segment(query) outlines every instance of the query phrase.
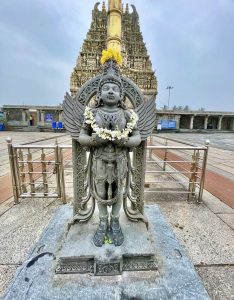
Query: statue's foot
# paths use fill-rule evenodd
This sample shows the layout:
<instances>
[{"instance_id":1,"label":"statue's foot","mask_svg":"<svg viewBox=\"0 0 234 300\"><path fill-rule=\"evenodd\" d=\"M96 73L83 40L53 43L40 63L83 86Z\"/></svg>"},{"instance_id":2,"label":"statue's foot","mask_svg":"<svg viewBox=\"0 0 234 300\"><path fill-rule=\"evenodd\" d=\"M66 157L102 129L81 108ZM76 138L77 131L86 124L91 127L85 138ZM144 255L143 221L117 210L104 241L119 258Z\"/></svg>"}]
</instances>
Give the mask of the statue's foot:
<instances>
[{"instance_id":1,"label":"statue's foot","mask_svg":"<svg viewBox=\"0 0 234 300\"><path fill-rule=\"evenodd\" d=\"M124 238L119 222L119 218L113 217L111 219L110 225L110 229L112 233L112 237L114 245L116 246L120 246L124 242Z\"/></svg>"},{"instance_id":2,"label":"statue's foot","mask_svg":"<svg viewBox=\"0 0 234 300\"><path fill-rule=\"evenodd\" d=\"M100 220L99 225L95 234L93 238L94 243L97 247L101 247L104 244L106 232L107 232L108 224L108 219L106 218L100 218Z\"/></svg>"}]
</instances>

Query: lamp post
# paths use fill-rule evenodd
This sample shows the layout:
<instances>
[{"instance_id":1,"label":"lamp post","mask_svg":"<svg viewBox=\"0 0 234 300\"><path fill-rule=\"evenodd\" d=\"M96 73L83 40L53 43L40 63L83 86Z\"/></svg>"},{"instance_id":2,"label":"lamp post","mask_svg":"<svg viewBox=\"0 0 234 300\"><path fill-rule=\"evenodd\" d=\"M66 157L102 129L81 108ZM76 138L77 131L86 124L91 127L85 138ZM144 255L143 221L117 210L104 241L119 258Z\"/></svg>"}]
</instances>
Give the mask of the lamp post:
<instances>
[{"instance_id":1,"label":"lamp post","mask_svg":"<svg viewBox=\"0 0 234 300\"><path fill-rule=\"evenodd\" d=\"M167 86L166 90L167 88L169 92L168 99L168 109L169 111L170 97L170 90L174 88L174 87L171 86Z\"/></svg>"}]
</instances>

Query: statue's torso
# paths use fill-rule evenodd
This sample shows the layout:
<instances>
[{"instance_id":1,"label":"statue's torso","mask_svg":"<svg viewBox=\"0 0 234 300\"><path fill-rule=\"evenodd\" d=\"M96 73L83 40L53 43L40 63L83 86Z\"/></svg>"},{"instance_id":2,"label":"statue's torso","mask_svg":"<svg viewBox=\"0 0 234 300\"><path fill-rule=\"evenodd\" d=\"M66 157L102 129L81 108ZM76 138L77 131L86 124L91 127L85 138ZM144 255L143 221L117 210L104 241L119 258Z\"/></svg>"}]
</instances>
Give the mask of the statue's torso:
<instances>
[{"instance_id":1,"label":"statue's torso","mask_svg":"<svg viewBox=\"0 0 234 300\"><path fill-rule=\"evenodd\" d=\"M125 179L127 170L127 149L116 145L111 140L106 143L98 146L93 149L93 174L96 179L102 180L106 180L111 177L111 181L115 179L119 176ZM112 113L107 112L98 107L94 112L96 124L101 128L104 128L110 130L117 130L121 131L126 128L127 120L127 113L121 107L116 111Z\"/></svg>"},{"instance_id":2,"label":"statue's torso","mask_svg":"<svg viewBox=\"0 0 234 300\"><path fill-rule=\"evenodd\" d=\"M127 111L125 111L121 108L120 108L116 111L112 113L104 111L102 108L99 108L94 111L94 114L96 123L100 128L104 128L110 130L116 130L121 131L125 129L126 128L127 120ZM95 150L95 155L99 157L103 157L103 159L110 160L115 160L117 156L122 155L121 153L126 152L126 151L119 147L111 141L109 141L109 142L103 145L98 146Z\"/></svg>"},{"instance_id":3,"label":"statue's torso","mask_svg":"<svg viewBox=\"0 0 234 300\"><path fill-rule=\"evenodd\" d=\"M104 128L111 130L118 130L122 131L126 126L127 121L126 120L126 114L124 110L120 108L116 111L111 113L109 112L107 112L100 108L99 107L96 111L96 113L95 117L96 123L99 127Z\"/></svg>"}]
</instances>

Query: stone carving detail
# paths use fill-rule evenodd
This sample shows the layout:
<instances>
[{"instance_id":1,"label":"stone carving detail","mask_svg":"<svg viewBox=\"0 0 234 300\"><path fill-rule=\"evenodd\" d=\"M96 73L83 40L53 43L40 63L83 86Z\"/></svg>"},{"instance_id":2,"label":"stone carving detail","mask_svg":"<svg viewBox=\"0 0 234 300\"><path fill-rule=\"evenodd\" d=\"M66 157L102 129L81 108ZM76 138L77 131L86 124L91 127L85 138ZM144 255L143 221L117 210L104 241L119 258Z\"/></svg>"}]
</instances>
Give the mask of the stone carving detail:
<instances>
[{"instance_id":1,"label":"stone carving detail","mask_svg":"<svg viewBox=\"0 0 234 300\"><path fill-rule=\"evenodd\" d=\"M77 103L77 101L83 105L87 105L87 104L90 99L90 98L94 96L97 90L98 85L101 77L101 75L94 78L93 78L88 81L83 85L75 96L74 99ZM121 76L121 79L125 93L128 98L135 108L143 103L142 94L139 88L130 80L123 76Z\"/></svg>"},{"instance_id":2,"label":"stone carving detail","mask_svg":"<svg viewBox=\"0 0 234 300\"><path fill-rule=\"evenodd\" d=\"M95 208L95 202L92 198L88 208L88 202L91 197L90 192L86 184L88 175L87 170L86 151L77 141L73 139L72 144L73 142L73 154L74 162L73 167L74 199L74 214L75 216L74 220L81 221L85 221L89 220L93 213Z\"/></svg>"},{"instance_id":3,"label":"stone carving detail","mask_svg":"<svg viewBox=\"0 0 234 300\"><path fill-rule=\"evenodd\" d=\"M155 96L157 93L157 82L147 50L140 30L139 21L139 17L136 8L132 4L132 13L130 13L127 5L125 10L122 13L122 47L123 65L121 70L122 74L136 83L142 91L144 95ZM102 50L106 48L107 30L107 12L104 4L99 12L98 5L97 3L92 12L92 19L90 28L87 34L79 54L76 65L71 75L70 86L71 95L74 96L81 86L88 80L98 75L101 71L100 59Z\"/></svg>"},{"instance_id":4,"label":"stone carving detail","mask_svg":"<svg viewBox=\"0 0 234 300\"><path fill-rule=\"evenodd\" d=\"M64 263L59 262L55 271L58 274L74 274L81 273L79 274L86 273L94 273L94 261L92 260L86 260L88 261L84 261L68 262L67 263L63 262Z\"/></svg>"},{"instance_id":5,"label":"stone carving detail","mask_svg":"<svg viewBox=\"0 0 234 300\"><path fill-rule=\"evenodd\" d=\"M96 93L97 89L100 79L101 76L98 76L93 79L89 80L88 82L83 85L77 94L75 98L75 100L78 100L81 104L86 105L89 99Z\"/></svg>"},{"instance_id":6,"label":"stone carving detail","mask_svg":"<svg viewBox=\"0 0 234 300\"><path fill-rule=\"evenodd\" d=\"M133 160L134 164L134 179L133 177L134 184L134 188L132 191L133 196L136 197L137 204L137 208L143 215L144 211L144 179L141 175L141 174L145 174L145 163L144 163L146 155L146 143L144 140L138 148L134 151L134 156Z\"/></svg>"},{"instance_id":7,"label":"stone carving detail","mask_svg":"<svg viewBox=\"0 0 234 300\"><path fill-rule=\"evenodd\" d=\"M122 273L121 262L112 262L106 263L96 262L96 268L95 275L117 275Z\"/></svg>"},{"instance_id":8,"label":"stone carving detail","mask_svg":"<svg viewBox=\"0 0 234 300\"><path fill-rule=\"evenodd\" d=\"M126 78L122 77L121 79L122 79L123 86L125 90L125 92L127 96L130 100L136 107L143 103L142 102L141 92L137 86L132 87L134 86L133 85L132 81L131 81Z\"/></svg>"},{"instance_id":9,"label":"stone carving detail","mask_svg":"<svg viewBox=\"0 0 234 300\"><path fill-rule=\"evenodd\" d=\"M148 261L144 260L140 261L134 260L136 261L132 260L123 263L123 270L126 271L135 271L152 270L156 270L158 269L158 265L156 261L151 261L153 260Z\"/></svg>"},{"instance_id":10,"label":"stone carving detail","mask_svg":"<svg viewBox=\"0 0 234 300\"><path fill-rule=\"evenodd\" d=\"M135 258L136 257L121 258L117 261L104 263L99 261L94 262L94 259L92 258L88 260L79 260L79 259L72 261L71 260L67 261L59 261L59 262L56 268L56 274L73 274L78 273L76 274L92 273L99 276L108 275L118 275L125 271L153 271L158 269L158 262L150 257L142 257L144 256Z\"/></svg>"}]
</instances>

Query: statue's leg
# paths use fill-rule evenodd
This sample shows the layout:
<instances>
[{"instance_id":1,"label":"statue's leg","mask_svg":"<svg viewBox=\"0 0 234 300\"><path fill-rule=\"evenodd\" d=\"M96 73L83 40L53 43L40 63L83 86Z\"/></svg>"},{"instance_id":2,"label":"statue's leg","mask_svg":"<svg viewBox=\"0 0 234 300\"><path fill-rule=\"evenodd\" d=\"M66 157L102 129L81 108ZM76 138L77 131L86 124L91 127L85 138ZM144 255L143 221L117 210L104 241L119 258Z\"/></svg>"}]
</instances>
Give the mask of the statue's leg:
<instances>
[{"instance_id":1,"label":"statue's leg","mask_svg":"<svg viewBox=\"0 0 234 300\"><path fill-rule=\"evenodd\" d=\"M119 219L119 213L122 205L123 199L123 186L121 182L118 187L118 199L116 203L112 205L112 210L110 226L111 232L112 230L113 241L115 245L115 246L119 246L123 243L124 239L124 237L120 226Z\"/></svg>"},{"instance_id":2,"label":"statue's leg","mask_svg":"<svg viewBox=\"0 0 234 300\"><path fill-rule=\"evenodd\" d=\"M105 237L108 227L108 215L107 206L103 204L99 203L98 202L99 216L99 225L96 231L93 239L94 243L97 247L101 247L104 243ZM105 183L96 183L96 190L100 198L105 199L106 193L105 187Z\"/></svg>"}]
</instances>

